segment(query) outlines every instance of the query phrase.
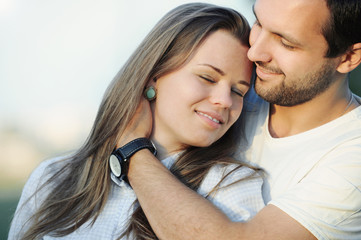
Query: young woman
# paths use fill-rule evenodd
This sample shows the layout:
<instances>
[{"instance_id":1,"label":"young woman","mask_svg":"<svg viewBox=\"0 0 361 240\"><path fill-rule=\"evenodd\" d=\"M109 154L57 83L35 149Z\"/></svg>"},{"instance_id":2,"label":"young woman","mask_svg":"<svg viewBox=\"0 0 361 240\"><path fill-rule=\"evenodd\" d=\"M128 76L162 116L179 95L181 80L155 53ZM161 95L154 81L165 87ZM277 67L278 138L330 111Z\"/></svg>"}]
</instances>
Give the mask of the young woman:
<instances>
[{"instance_id":1,"label":"young woman","mask_svg":"<svg viewBox=\"0 0 361 240\"><path fill-rule=\"evenodd\" d=\"M234 10L201 3L194 3L179 6L165 15L147 36L117 75L106 92L90 135L83 147L71 156L45 161L33 172L25 186L9 234L9 239L157 239L136 199L135 195L126 178L127 160L133 152L143 148L148 148L153 151L157 148L157 158L179 178L191 188L196 190L215 204L234 221L248 221L263 205L261 190L262 180L255 170L245 166L232 158L238 139L235 123L239 117L243 106L243 97L249 88L252 69L252 64L247 58L249 27L245 19ZM150 103L153 119L150 139L127 139L123 133L126 128L135 124L130 124L140 104L144 104L144 96Z\"/></svg>"}]
</instances>

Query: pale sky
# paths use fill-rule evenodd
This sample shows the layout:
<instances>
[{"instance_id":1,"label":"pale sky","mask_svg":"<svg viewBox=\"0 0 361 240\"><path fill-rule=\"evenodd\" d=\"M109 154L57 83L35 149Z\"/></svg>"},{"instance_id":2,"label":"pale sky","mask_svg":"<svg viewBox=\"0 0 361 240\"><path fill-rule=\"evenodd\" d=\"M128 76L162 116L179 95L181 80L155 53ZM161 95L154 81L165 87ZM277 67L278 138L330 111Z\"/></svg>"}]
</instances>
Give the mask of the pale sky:
<instances>
[{"instance_id":1,"label":"pale sky","mask_svg":"<svg viewBox=\"0 0 361 240\"><path fill-rule=\"evenodd\" d=\"M161 17L168 11L178 5L193 1L171 0L146 1L134 0L31 0L0 0L0 128L14 127L38 139L63 148L74 146L87 135L89 131L105 89L113 77L141 40ZM248 20L252 24L254 20L251 8L252 0L205 1L206 2L231 7L241 12Z\"/></svg>"}]
</instances>

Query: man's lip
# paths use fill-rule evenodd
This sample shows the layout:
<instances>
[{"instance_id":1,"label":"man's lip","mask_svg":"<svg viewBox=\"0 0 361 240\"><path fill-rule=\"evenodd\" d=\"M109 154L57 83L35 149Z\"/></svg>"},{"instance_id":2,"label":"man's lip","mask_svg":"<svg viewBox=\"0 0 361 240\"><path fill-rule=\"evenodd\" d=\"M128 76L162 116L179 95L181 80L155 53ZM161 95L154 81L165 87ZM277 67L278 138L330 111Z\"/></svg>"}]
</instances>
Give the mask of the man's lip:
<instances>
[{"instance_id":1,"label":"man's lip","mask_svg":"<svg viewBox=\"0 0 361 240\"><path fill-rule=\"evenodd\" d=\"M209 118L213 121L215 120L219 122L219 124L223 124L225 121L221 115L215 112L211 112L207 111L196 110L195 112L199 114Z\"/></svg>"},{"instance_id":2,"label":"man's lip","mask_svg":"<svg viewBox=\"0 0 361 240\"><path fill-rule=\"evenodd\" d=\"M257 64L256 70L257 76L262 79L266 79L281 75L282 74L277 72L271 71L262 67L258 65Z\"/></svg>"},{"instance_id":3,"label":"man's lip","mask_svg":"<svg viewBox=\"0 0 361 240\"><path fill-rule=\"evenodd\" d=\"M256 62L255 64L257 68L258 68L264 72L270 74L281 74L283 73L279 70L273 70L269 68L263 66L261 66L265 64L261 64Z\"/></svg>"}]
</instances>

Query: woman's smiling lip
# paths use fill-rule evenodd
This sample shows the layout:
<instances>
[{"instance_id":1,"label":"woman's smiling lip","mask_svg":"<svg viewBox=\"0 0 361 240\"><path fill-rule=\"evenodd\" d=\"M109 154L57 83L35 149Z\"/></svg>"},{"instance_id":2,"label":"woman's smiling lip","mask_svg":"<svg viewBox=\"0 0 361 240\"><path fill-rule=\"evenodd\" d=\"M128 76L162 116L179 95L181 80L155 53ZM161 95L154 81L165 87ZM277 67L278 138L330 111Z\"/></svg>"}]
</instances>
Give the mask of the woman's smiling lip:
<instances>
[{"instance_id":1,"label":"woman's smiling lip","mask_svg":"<svg viewBox=\"0 0 361 240\"><path fill-rule=\"evenodd\" d=\"M224 122L224 121L221 115L217 113L212 112L208 112L200 111L196 110L195 112L200 115L206 118L207 118L215 123L219 124L223 124Z\"/></svg>"}]
</instances>

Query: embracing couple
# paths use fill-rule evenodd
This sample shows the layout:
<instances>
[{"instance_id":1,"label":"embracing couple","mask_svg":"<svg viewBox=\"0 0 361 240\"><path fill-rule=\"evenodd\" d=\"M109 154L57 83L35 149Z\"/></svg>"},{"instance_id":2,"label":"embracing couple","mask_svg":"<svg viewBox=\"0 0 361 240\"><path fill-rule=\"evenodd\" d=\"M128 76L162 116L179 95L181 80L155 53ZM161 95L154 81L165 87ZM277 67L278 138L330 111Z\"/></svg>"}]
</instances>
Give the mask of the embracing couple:
<instances>
[{"instance_id":1,"label":"embracing couple","mask_svg":"<svg viewBox=\"0 0 361 240\"><path fill-rule=\"evenodd\" d=\"M46 160L33 172L25 186L9 232L9 239L247 239L361 239L361 115L360 98L352 93L348 85L348 76L361 62L361 2L356 0L256 0L253 9L256 19L251 29L243 16L234 10L205 3L192 3L179 6L165 15L150 32L119 72L106 91L92 130L83 146L72 155Z\"/></svg>"}]
</instances>

